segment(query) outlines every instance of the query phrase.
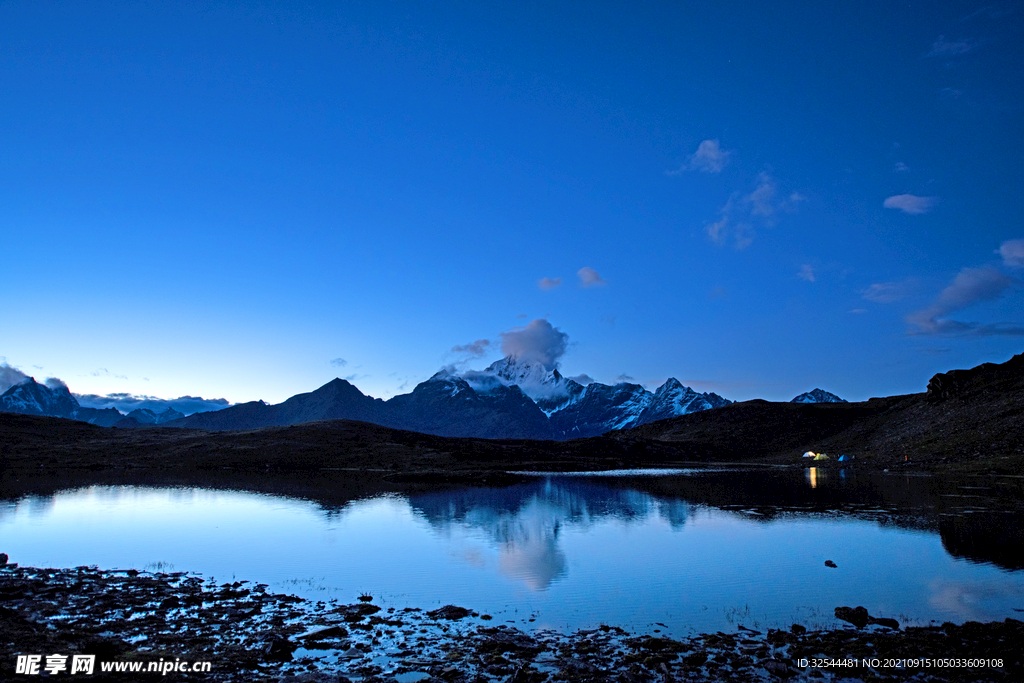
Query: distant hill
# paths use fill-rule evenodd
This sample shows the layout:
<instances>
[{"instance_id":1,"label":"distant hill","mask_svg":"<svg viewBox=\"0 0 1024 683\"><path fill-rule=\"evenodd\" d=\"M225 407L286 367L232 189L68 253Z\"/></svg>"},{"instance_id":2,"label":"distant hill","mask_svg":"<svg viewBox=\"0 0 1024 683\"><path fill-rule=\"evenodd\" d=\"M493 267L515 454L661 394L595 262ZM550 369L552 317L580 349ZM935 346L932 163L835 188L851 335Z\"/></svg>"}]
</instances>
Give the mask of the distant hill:
<instances>
[{"instance_id":1,"label":"distant hill","mask_svg":"<svg viewBox=\"0 0 1024 683\"><path fill-rule=\"evenodd\" d=\"M897 464L914 460L935 463L985 459L993 456L1024 459L1024 353L1001 364L987 363L969 370L955 370L933 376L923 393L851 403L774 403L758 400L732 404L715 410L675 417L608 435L617 439L637 439L673 444L680 452L715 460L775 459L781 461L791 460L794 454L806 450L837 455L845 453Z\"/></svg>"},{"instance_id":2,"label":"distant hill","mask_svg":"<svg viewBox=\"0 0 1024 683\"><path fill-rule=\"evenodd\" d=\"M792 399L791 403L845 403L845 400L829 392L823 390L818 387L813 390L799 395Z\"/></svg>"},{"instance_id":3,"label":"distant hill","mask_svg":"<svg viewBox=\"0 0 1024 683\"><path fill-rule=\"evenodd\" d=\"M345 380L335 379L312 392L296 395L279 404L269 405L262 401L257 401L240 404L216 411L196 413L190 416L167 422L165 426L203 429L215 431L250 429L273 426L283 426L330 419L351 419L379 423L383 412L383 401L365 396L355 387Z\"/></svg>"}]
</instances>

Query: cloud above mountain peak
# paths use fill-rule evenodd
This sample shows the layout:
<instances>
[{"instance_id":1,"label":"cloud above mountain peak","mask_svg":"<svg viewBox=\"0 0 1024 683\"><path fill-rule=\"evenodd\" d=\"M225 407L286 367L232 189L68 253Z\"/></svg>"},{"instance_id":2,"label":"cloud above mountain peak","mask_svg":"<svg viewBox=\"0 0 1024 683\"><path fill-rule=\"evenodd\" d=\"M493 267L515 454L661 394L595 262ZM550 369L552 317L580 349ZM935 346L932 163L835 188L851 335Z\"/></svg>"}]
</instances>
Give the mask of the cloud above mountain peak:
<instances>
[{"instance_id":1,"label":"cloud above mountain peak","mask_svg":"<svg viewBox=\"0 0 1024 683\"><path fill-rule=\"evenodd\" d=\"M548 370L556 369L560 358L567 350L569 335L553 326L545 319L539 318L533 320L525 326L514 328L501 334L501 351L506 356L541 364Z\"/></svg>"},{"instance_id":2,"label":"cloud above mountain peak","mask_svg":"<svg viewBox=\"0 0 1024 683\"><path fill-rule=\"evenodd\" d=\"M24 373L17 368L12 366L5 362L0 362L0 394L6 391L13 386L29 380L29 376Z\"/></svg>"}]
</instances>

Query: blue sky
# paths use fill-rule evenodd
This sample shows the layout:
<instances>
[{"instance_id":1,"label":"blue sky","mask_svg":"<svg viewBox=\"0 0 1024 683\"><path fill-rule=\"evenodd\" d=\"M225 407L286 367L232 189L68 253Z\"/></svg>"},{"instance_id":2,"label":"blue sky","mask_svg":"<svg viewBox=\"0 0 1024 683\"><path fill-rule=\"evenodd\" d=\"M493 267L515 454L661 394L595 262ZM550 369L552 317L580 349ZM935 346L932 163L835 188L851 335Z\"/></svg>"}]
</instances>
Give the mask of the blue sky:
<instances>
[{"instance_id":1,"label":"blue sky","mask_svg":"<svg viewBox=\"0 0 1024 683\"><path fill-rule=\"evenodd\" d=\"M479 368L500 357L503 334L542 318L569 336L560 369L610 383L627 376L653 389L668 377L730 398L786 400L817 385L852 400L921 390L933 372L1005 359L1024 350L1024 237L1019 198L1024 179L1024 10L1019 3L708 3L686 2L620 3L83 3L7 2L0 5L0 229L7 258L0 272L0 359L30 375L62 378L76 393L219 397L277 402L341 375L373 397L404 393L447 363Z\"/></svg>"}]
</instances>

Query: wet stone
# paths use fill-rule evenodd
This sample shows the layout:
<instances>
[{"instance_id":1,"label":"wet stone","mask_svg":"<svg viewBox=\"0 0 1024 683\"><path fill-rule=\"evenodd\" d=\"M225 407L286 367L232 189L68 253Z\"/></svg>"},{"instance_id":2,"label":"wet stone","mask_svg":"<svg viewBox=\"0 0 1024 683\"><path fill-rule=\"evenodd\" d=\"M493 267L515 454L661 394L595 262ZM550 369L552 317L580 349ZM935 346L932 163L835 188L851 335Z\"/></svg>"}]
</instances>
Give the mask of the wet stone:
<instances>
[{"instance_id":1,"label":"wet stone","mask_svg":"<svg viewBox=\"0 0 1024 683\"><path fill-rule=\"evenodd\" d=\"M436 610L427 612L427 615L435 619L458 620L465 618L471 615L471 611L467 609L453 605L447 605Z\"/></svg>"},{"instance_id":2,"label":"wet stone","mask_svg":"<svg viewBox=\"0 0 1024 683\"><path fill-rule=\"evenodd\" d=\"M836 607L834 613L836 618L852 624L858 628L862 628L868 624L869 617L867 609L861 606L854 608L842 606Z\"/></svg>"}]
</instances>

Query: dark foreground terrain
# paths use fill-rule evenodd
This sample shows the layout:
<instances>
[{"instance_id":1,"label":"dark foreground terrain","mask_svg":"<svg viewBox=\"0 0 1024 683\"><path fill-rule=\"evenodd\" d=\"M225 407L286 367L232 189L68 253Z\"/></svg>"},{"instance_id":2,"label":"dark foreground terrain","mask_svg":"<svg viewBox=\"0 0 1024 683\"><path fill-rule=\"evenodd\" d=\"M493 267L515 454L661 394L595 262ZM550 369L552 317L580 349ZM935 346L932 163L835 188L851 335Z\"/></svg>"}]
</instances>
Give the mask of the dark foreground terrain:
<instances>
[{"instance_id":1,"label":"dark foreground terrain","mask_svg":"<svg viewBox=\"0 0 1024 683\"><path fill-rule=\"evenodd\" d=\"M567 635L545 630L527 633L461 607L449 606L428 612L413 608L381 610L365 595L357 603L316 602L265 592L265 585L242 582L221 585L182 573L152 573L122 570L24 568L0 566L0 680L32 680L14 673L18 656L39 654L44 668L47 655L66 655L68 668L74 655L95 654L94 674L83 680L251 681L316 682L423 680L428 682L509 681L516 683L577 682L837 680L1018 681L1024 677L1024 622L1013 621L901 629L891 618L874 619L847 606L838 607L835 616L851 622L850 627L826 631L741 629L735 633L705 634L678 640L649 635L635 636L611 625ZM210 662L209 672L179 672L171 664ZM169 670L165 674L148 670L150 662Z\"/></svg>"}]
</instances>

